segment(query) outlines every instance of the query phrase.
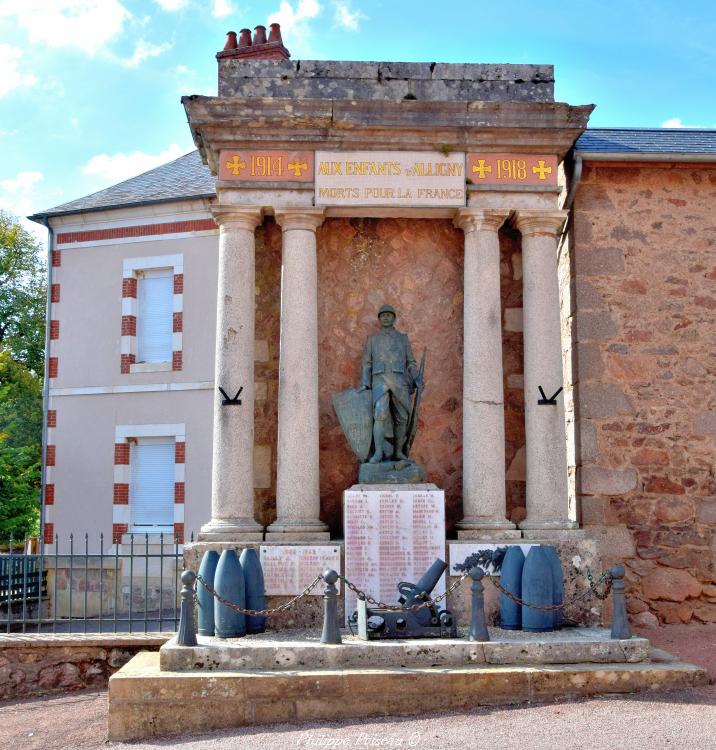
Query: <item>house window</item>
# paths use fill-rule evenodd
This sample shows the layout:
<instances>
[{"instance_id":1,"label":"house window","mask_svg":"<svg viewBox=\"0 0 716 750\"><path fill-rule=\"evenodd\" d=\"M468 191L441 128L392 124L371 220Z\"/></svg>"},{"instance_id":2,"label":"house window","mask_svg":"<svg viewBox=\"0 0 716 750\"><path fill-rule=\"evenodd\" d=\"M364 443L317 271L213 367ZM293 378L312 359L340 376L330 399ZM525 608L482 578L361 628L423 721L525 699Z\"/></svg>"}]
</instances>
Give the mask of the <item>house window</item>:
<instances>
[{"instance_id":1,"label":"house window","mask_svg":"<svg viewBox=\"0 0 716 750\"><path fill-rule=\"evenodd\" d=\"M129 465L130 469L129 503L131 510L131 531L135 533L165 533L172 532L174 527L175 477L175 437L145 437L134 440L130 445Z\"/></svg>"},{"instance_id":2,"label":"house window","mask_svg":"<svg viewBox=\"0 0 716 750\"><path fill-rule=\"evenodd\" d=\"M181 255L157 256L125 259L123 263L120 371L123 374L164 371L181 371L183 367L183 260Z\"/></svg>"},{"instance_id":3,"label":"house window","mask_svg":"<svg viewBox=\"0 0 716 750\"><path fill-rule=\"evenodd\" d=\"M144 270L138 273L137 288L137 363L172 363L173 325L173 269Z\"/></svg>"}]
</instances>

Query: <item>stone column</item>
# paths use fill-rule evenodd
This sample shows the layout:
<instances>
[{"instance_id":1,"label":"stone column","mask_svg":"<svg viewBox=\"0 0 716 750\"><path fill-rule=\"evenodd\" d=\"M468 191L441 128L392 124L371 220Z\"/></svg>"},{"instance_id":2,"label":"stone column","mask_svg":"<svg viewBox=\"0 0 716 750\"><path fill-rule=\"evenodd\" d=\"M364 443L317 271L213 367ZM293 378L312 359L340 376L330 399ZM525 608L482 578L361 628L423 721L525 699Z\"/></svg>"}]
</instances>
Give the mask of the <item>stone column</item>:
<instances>
[{"instance_id":1,"label":"stone column","mask_svg":"<svg viewBox=\"0 0 716 750\"><path fill-rule=\"evenodd\" d=\"M526 446L526 492L527 516L520 526L524 530L555 530L575 528L577 524L570 516L568 504L568 479L564 406L564 390L556 397L557 405L539 405L541 386L548 400L563 384L563 375L556 233L566 218L566 212L542 210L519 210L516 216L516 225L522 234L523 273L524 375Z\"/></svg>"},{"instance_id":2,"label":"stone column","mask_svg":"<svg viewBox=\"0 0 716 750\"><path fill-rule=\"evenodd\" d=\"M500 256L498 231L509 214L508 210L466 208L458 211L455 222L465 232L464 279L463 473L463 519L457 525L459 538L484 538L494 535L505 536L516 527L506 519L505 472L505 444L500 281Z\"/></svg>"},{"instance_id":3,"label":"stone column","mask_svg":"<svg viewBox=\"0 0 716 750\"><path fill-rule=\"evenodd\" d=\"M291 209L276 212L276 220L282 227L283 248L282 255L277 466L277 519L267 530L267 540L311 540L328 538L327 526L320 521L318 363L316 230L323 220L323 211L318 209Z\"/></svg>"},{"instance_id":4,"label":"stone column","mask_svg":"<svg viewBox=\"0 0 716 750\"><path fill-rule=\"evenodd\" d=\"M225 207L219 206L214 209L214 217L219 224L219 265L215 362L215 380L212 470L212 519L199 532L199 541L261 541L263 529L254 519L254 366L255 316L255 229L261 221L261 212L258 208ZM222 405L223 398L218 391L219 385L232 397L241 386L240 405Z\"/></svg>"}]
</instances>

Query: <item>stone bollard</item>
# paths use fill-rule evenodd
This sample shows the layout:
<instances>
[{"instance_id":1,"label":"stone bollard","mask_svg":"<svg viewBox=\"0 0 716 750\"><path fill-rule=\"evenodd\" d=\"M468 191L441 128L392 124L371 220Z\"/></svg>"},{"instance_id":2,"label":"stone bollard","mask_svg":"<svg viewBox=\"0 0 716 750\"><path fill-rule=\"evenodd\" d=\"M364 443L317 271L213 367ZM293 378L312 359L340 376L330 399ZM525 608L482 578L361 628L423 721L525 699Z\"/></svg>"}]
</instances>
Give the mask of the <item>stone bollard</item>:
<instances>
[{"instance_id":1,"label":"stone bollard","mask_svg":"<svg viewBox=\"0 0 716 750\"><path fill-rule=\"evenodd\" d=\"M611 636L612 639L629 639L632 635L628 621L625 599L625 585L624 581L625 569L623 565L616 565L611 568L609 572L612 578L612 602L613 606Z\"/></svg>"},{"instance_id":2,"label":"stone bollard","mask_svg":"<svg viewBox=\"0 0 716 750\"><path fill-rule=\"evenodd\" d=\"M323 578L326 584L324 591L324 616L323 629L321 637L321 643L326 644L342 644L342 639L338 620L337 591L335 584L338 579L338 573L333 570L328 570L323 573Z\"/></svg>"},{"instance_id":3,"label":"stone bollard","mask_svg":"<svg viewBox=\"0 0 716 750\"><path fill-rule=\"evenodd\" d=\"M185 570L181 576L182 587L180 595L180 619L179 626L176 638L176 644L182 646L192 647L197 645L196 634L194 620L194 584L196 580L196 576L194 572L190 570Z\"/></svg>"},{"instance_id":4,"label":"stone bollard","mask_svg":"<svg viewBox=\"0 0 716 750\"><path fill-rule=\"evenodd\" d=\"M471 617L468 640L473 641L489 641L490 639L485 620L484 603L484 588L482 580L485 574L483 570L478 566L474 566L469 570L469 575L472 580L471 589L472 596L471 611Z\"/></svg>"}]
</instances>

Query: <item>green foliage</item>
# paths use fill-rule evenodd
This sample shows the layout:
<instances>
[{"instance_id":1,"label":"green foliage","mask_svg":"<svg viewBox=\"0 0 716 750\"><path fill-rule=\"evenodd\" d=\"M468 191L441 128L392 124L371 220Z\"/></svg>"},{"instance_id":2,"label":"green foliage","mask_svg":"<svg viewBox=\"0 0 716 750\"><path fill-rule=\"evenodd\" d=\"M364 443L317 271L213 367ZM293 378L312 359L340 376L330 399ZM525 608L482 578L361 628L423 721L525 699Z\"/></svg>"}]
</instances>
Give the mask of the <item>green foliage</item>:
<instances>
[{"instance_id":1,"label":"green foliage","mask_svg":"<svg viewBox=\"0 0 716 750\"><path fill-rule=\"evenodd\" d=\"M18 219L0 210L0 347L9 350L15 359L23 363L38 376L43 373L45 333L46 276L43 252L37 240L19 224Z\"/></svg>"},{"instance_id":2,"label":"green foliage","mask_svg":"<svg viewBox=\"0 0 716 750\"><path fill-rule=\"evenodd\" d=\"M5 540L12 534L16 538L39 533L39 501L41 477L42 403L42 381L21 362L15 360L9 351L0 349L0 539Z\"/></svg>"}]
</instances>

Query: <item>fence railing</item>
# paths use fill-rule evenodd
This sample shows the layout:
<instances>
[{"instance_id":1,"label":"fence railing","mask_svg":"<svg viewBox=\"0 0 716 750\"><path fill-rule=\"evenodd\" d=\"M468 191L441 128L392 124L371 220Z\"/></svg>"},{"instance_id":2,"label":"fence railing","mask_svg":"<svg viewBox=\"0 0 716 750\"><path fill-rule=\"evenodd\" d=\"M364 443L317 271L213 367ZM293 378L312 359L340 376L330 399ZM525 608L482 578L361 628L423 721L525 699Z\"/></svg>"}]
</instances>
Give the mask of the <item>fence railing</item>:
<instances>
[{"instance_id":1,"label":"fence railing","mask_svg":"<svg viewBox=\"0 0 716 750\"><path fill-rule=\"evenodd\" d=\"M120 543L107 543L103 533L91 540L87 533L78 538L71 534L63 540L56 534L53 546L40 545L38 554L24 554L33 547L26 539L21 547L19 540L0 541L0 632L12 633L45 632L62 633L141 632L176 631L179 623L179 585L183 564L183 546L170 534L125 534Z\"/></svg>"}]
</instances>

